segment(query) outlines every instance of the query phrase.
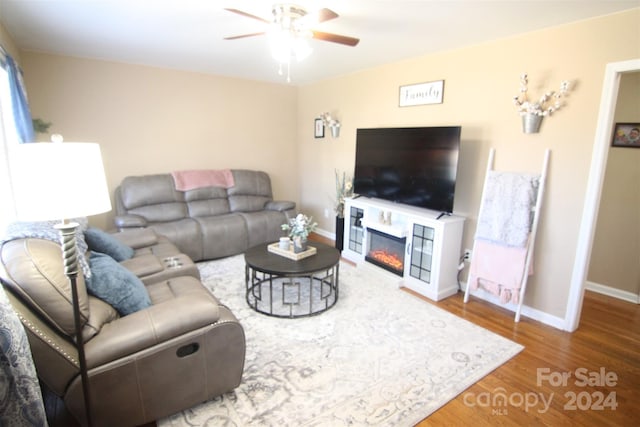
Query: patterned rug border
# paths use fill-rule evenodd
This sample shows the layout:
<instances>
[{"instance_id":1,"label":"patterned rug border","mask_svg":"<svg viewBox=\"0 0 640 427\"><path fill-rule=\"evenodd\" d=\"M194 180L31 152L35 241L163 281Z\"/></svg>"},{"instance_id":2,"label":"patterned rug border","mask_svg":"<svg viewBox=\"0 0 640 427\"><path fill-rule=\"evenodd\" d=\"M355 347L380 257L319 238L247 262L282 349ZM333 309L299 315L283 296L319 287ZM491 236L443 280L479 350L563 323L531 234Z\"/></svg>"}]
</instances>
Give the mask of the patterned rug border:
<instances>
[{"instance_id":1,"label":"patterned rug border","mask_svg":"<svg viewBox=\"0 0 640 427\"><path fill-rule=\"evenodd\" d=\"M244 327L247 340L247 354L242 383L235 391L158 421L159 427L226 425L332 426L381 425L415 425L443 406L523 350L523 346L474 324L400 289L383 276L344 262L340 262L340 298L333 308L317 316L298 319L271 318L255 312L248 307L244 295L244 257L240 255L224 259L198 263L204 284L224 304L229 306ZM326 354L313 354L312 347L319 349ZM274 339L276 330L279 345L269 341ZM407 313L418 316L408 322ZM362 293L362 286L368 286L368 292ZM395 358L403 358L400 364Z\"/></svg>"}]
</instances>

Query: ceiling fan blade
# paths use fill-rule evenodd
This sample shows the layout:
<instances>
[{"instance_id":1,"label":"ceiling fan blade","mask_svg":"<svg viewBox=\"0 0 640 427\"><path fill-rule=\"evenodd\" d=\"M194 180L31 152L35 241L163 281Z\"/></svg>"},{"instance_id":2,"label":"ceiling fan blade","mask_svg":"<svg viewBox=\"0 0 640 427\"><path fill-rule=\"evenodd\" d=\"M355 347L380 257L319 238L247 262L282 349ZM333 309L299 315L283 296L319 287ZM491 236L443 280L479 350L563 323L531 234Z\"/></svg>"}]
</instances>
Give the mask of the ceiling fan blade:
<instances>
[{"instance_id":1,"label":"ceiling fan blade","mask_svg":"<svg viewBox=\"0 0 640 427\"><path fill-rule=\"evenodd\" d=\"M327 8L322 8L324 9L321 9L316 12L318 21L316 22L320 23L328 21L339 17L339 15L335 12Z\"/></svg>"},{"instance_id":2,"label":"ceiling fan blade","mask_svg":"<svg viewBox=\"0 0 640 427\"><path fill-rule=\"evenodd\" d=\"M232 40L250 37L262 35L267 34L264 32L257 32L259 33L254 33L239 35L235 36L225 37L224 40Z\"/></svg>"},{"instance_id":3,"label":"ceiling fan blade","mask_svg":"<svg viewBox=\"0 0 640 427\"><path fill-rule=\"evenodd\" d=\"M312 30L313 38L320 40L332 42L345 45L351 46L355 46L361 41L357 38L350 37L336 34L323 32Z\"/></svg>"},{"instance_id":4,"label":"ceiling fan blade","mask_svg":"<svg viewBox=\"0 0 640 427\"><path fill-rule=\"evenodd\" d=\"M237 9L229 8L225 8L225 10L250 18L258 20L265 23L269 23L271 22L267 20L262 18L248 13Z\"/></svg>"},{"instance_id":5,"label":"ceiling fan blade","mask_svg":"<svg viewBox=\"0 0 640 427\"><path fill-rule=\"evenodd\" d=\"M306 14L297 20L300 27L308 28L320 23L328 21L339 17L339 15L331 10L326 8L324 8L317 11Z\"/></svg>"}]
</instances>

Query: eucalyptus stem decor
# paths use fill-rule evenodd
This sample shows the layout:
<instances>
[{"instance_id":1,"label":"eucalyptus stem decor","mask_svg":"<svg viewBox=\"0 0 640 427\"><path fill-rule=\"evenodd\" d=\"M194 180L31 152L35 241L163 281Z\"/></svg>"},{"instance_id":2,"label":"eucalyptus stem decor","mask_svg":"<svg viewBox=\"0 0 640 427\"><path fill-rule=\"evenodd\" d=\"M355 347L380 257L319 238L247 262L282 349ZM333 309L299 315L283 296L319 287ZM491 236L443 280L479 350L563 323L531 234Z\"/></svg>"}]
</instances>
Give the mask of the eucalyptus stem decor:
<instances>
[{"instance_id":1,"label":"eucalyptus stem decor","mask_svg":"<svg viewBox=\"0 0 640 427\"><path fill-rule=\"evenodd\" d=\"M563 106L561 99L570 91L570 84L568 80L561 81L559 91L547 91L536 101L529 101L528 96L528 77L527 73L523 73L520 78L520 95L514 96L513 100L518 112L522 116L523 124L523 131L526 133L537 133L543 117L550 116Z\"/></svg>"},{"instance_id":2,"label":"eucalyptus stem decor","mask_svg":"<svg viewBox=\"0 0 640 427\"><path fill-rule=\"evenodd\" d=\"M306 250L306 244L309 234L316 229L318 224L313 219L313 217L309 217L301 213L299 213L296 217L291 219L286 223L281 225L282 231L288 231L288 234L294 244L294 252L298 253Z\"/></svg>"},{"instance_id":3,"label":"eucalyptus stem decor","mask_svg":"<svg viewBox=\"0 0 640 427\"><path fill-rule=\"evenodd\" d=\"M338 170L335 170L336 201L334 209L337 217L340 218L344 218L344 210L345 198L353 196L353 188L352 179L346 175L344 171L340 177Z\"/></svg>"}]
</instances>

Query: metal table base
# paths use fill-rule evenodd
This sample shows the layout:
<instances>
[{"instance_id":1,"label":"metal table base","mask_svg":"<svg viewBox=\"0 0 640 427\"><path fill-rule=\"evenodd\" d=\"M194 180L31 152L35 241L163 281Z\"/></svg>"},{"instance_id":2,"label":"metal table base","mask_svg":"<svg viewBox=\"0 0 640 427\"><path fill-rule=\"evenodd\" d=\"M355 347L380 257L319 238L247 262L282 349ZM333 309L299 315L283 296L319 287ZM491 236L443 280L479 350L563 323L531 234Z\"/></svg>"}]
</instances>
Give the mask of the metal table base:
<instances>
[{"instance_id":1,"label":"metal table base","mask_svg":"<svg viewBox=\"0 0 640 427\"><path fill-rule=\"evenodd\" d=\"M249 306L256 311L269 316L284 318L297 318L317 315L324 312L334 306L338 300L339 262L329 268L304 274L282 274L266 273L246 265L246 299Z\"/></svg>"}]
</instances>

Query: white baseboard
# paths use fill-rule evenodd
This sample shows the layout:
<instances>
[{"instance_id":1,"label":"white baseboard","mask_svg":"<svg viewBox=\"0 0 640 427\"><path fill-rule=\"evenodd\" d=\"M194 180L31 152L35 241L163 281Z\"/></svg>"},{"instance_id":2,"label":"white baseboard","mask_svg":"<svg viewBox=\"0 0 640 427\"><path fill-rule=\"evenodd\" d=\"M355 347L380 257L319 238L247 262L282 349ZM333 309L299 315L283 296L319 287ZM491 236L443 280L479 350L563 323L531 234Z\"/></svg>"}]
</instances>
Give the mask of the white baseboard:
<instances>
[{"instance_id":1,"label":"white baseboard","mask_svg":"<svg viewBox=\"0 0 640 427\"><path fill-rule=\"evenodd\" d=\"M608 286L592 282L587 281L585 287L586 289L594 292L612 297L626 301L636 304L640 304L640 296L631 292L618 289Z\"/></svg>"},{"instance_id":2,"label":"white baseboard","mask_svg":"<svg viewBox=\"0 0 640 427\"><path fill-rule=\"evenodd\" d=\"M550 314L525 305L523 305L521 311L521 315L561 330L565 330L565 319ZM472 295L513 312L514 316L517 309L517 304L501 304L498 297L481 289L475 291L472 291ZM322 229L317 228L314 232L324 237L335 240L335 234ZM466 283L461 283L462 292L464 292L466 288Z\"/></svg>"},{"instance_id":3,"label":"white baseboard","mask_svg":"<svg viewBox=\"0 0 640 427\"><path fill-rule=\"evenodd\" d=\"M321 236L335 241L335 233L324 230L325 229L315 228L317 229L313 232Z\"/></svg>"},{"instance_id":4,"label":"white baseboard","mask_svg":"<svg viewBox=\"0 0 640 427\"><path fill-rule=\"evenodd\" d=\"M525 305L523 305L521 311L521 315L561 330L565 330L565 319L550 314ZM480 288L474 291L471 291L471 295L506 309L513 312L515 318L515 313L517 309L517 305L512 303L504 304L500 303L499 297L488 292ZM463 293L466 289L467 283L461 283L462 291Z\"/></svg>"}]
</instances>

